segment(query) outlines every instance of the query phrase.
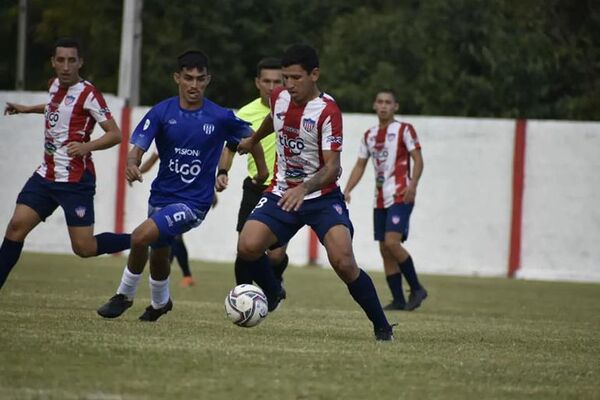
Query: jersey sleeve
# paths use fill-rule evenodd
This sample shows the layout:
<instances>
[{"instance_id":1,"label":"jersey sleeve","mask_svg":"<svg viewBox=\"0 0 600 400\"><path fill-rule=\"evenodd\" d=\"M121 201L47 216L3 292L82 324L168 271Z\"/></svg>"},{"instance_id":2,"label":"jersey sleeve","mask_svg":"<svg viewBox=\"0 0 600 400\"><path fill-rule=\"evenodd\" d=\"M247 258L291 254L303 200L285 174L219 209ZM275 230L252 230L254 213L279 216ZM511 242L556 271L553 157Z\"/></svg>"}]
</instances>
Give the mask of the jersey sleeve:
<instances>
[{"instance_id":1,"label":"jersey sleeve","mask_svg":"<svg viewBox=\"0 0 600 400\"><path fill-rule=\"evenodd\" d=\"M408 151L412 151L416 149L421 149L421 146L418 137L414 128L411 124L406 124L405 128L403 132L403 140L405 144Z\"/></svg>"},{"instance_id":2,"label":"jersey sleeve","mask_svg":"<svg viewBox=\"0 0 600 400\"><path fill-rule=\"evenodd\" d=\"M326 108L319 119L320 130L321 134L321 146L322 150L337 151L342 151L343 138L342 129L342 118L340 110L335 103L331 102L327 104Z\"/></svg>"},{"instance_id":3,"label":"jersey sleeve","mask_svg":"<svg viewBox=\"0 0 600 400\"><path fill-rule=\"evenodd\" d=\"M284 87L277 87L272 90L270 95L269 102L270 115L273 120L275 119L274 113L275 105L276 101L280 94L284 89Z\"/></svg>"},{"instance_id":4,"label":"jersey sleeve","mask_svg":"<svg viewBox=\"0 0 600 400\"><path fill-rule=\"evenodd\" d=\"M227 110L224 117L222 122L225 130L225 140L232 145L239 143L241 139L250 136L252 132L251 128L249 123L235 116L231 110Z\"/></svg>"},{"instance_id":5,"label":"jersey sleeve","mask_svg":"<svg viewBox=\"0 0 600 400\"><path fill-rule=\"evenodd\" d=\"M358 158L363 159L367 159L370 157L370 153L367 144L367 138L369 131L368 131L363 134L359 145Z\"/></svg>"},{"instance_id":6,"label":"jersey sleeve","mask_svg":"<svg viewBox=\"0 0 600 400\"><path fill-rule=\"evenodd\" d=\"M141 148L145 151L147 151L156 135L160 132L161 128L160 117L158 110L154 107L149 110L136 127L132 134L130 142L131 144Z\"/></svg>"},{"instance_id":7,"label":"jersey sleeve","mask_svg":"<svg viewBox=\"0 0 600 400\"><path fill-rule=\"evenodd\" d=\"M113 118L110 110L101 92L94 88L89 94L85 100L83 108L89 111L92 116L96 121L100 123L109 120Z\"/></svg>"}]
</instances>

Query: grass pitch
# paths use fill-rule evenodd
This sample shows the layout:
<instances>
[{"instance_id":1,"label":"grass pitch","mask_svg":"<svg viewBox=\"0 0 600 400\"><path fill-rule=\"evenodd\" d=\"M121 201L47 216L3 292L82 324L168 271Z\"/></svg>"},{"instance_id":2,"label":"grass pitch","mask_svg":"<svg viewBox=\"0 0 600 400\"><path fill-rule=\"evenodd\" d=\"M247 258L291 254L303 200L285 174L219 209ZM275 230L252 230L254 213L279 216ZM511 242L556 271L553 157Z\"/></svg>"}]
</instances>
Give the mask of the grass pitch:
<instances>
[{"instance_id":1,"label":"grass pitch","mask_svg":"<svg viewBox=\"0 0 600 400\"><path fill-rule=\"evenodd\" d=\"M399 323L394 344L379 344L374 341L370 324L331 269L290 267L286 273L287 302L257 327L249 329L235 327L224 317L223 299L233 284L233 267L228 264L193 263L192 268L198 286L186 289L177 287L180 272L174 267L171 286L175 309L154 324L136 320L150 302L146 281L141 285L133 307L117 320L102 320L94 311L115 292L125 260L114 256L83 260L72 256L24 254L0 294L0 399L417 399L600 399L600 285L431 276L421 277L431 295L417 312L388 312L389 321ZM389 296L383 273L370 273L385 304Z\"/></svg>"}]
</instances>

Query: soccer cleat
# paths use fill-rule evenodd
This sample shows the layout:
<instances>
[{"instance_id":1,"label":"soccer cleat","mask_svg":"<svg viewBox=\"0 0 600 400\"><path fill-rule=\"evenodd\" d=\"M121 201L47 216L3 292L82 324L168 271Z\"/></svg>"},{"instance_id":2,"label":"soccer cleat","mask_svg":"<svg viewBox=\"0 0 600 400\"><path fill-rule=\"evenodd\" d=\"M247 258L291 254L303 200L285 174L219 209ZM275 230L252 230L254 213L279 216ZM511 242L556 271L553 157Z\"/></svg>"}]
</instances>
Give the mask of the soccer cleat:
<instances>
[{"instance_id":1,"label":"soccer cleat","mask_svg":"<svg viewBox=\"0 0 600 400\"><path fill-rule=\"evenodd\" d=\"M393 328L398 324L392 324L387 327L375 328L374 329L375 340L379 342L388 341L394 341Z\"/></svg>"},{"instance_id":2,"label":"soccer cleat","mask_svg":"<svg viewBox=\"0 0 600 400\"><path fill-rule=\"evenodd\" d=\"M156 309L151 305L148 306L143 314L139 318L140 321L144 321L153 322L159 319L163 315L167 313L172 310L173 306L171 299L169 299L167 303L162 308Z\"/></svg>"},{"instance_id":3,"label":"soccer cleat","mask_svg":"<svg viewBox=\"0 0 600 400\"><path fill-rule=\"evenodd\" d=\"M180 286L184 288L190 287L195 285L195 282L192 276L185 276L180 282Z\"/></svg>"},{"instance_id":4,"label":"soccer cleat","mask_svg":"<svg viewBox=\"0 0 600 400\"><path fill-rule=\"evenodd\" d=\"M275 311L281 306L281 302L285 299L287 295L285 289L281 285L280 290L280 291L275 298L276 299L268 300L268 311L271 312Z\"/></svg>"},{"instance_id":5,"label":"soccer cleat","mask_svg":"<svg viewBox=\"0 0 600 400\"><path fill-rule=\"evenodd\" d=\"M126 310L132 306L133 301L128 299L125 295L121 294L117 294L110 298L108 302L101 306L97 311L99 315L105 318L114 318L118 317L123 314Z\"/></svg>"},{"instance_id":6,"label":"soccer cleat","mask_svg":"<svg viewBox=\"0 0 600 400\"><path fill-rule=\"evenodd\" d=\"M393 310L393 311L406 310L406 303L404 302L393 301L383 307L383 309L388 311Z\"/></svg>"},{"instance_id":7,"label":"soccer cleat","mask_svg":"<svg viewBox=\"0 0 600 400\"><path fill-rule=\"evenodd\" d=\"M421 288L415 291L411 291L410 295L409 296L408 302L406 305L405 310L410 311L412 311L419 307L423 301L427 298L428 294L425 288L421 287Z\"/></svg>"}]
</instances>

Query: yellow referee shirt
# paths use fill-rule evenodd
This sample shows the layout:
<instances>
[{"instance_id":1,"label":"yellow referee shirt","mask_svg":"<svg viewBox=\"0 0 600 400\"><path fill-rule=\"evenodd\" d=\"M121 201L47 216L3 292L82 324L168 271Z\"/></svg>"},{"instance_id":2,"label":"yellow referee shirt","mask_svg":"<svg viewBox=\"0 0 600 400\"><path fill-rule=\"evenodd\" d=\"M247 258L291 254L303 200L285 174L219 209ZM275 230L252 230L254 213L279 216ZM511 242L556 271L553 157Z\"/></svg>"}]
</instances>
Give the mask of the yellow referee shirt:
<instances>
[{"instance_id":1,"label":"yellow referee shirt","mask_svg":"<svg viewBox=\"0 0 600 400\"><path fill-rule=\"evenodd\" d=\"M260 97L237 110L237 117L251 124L251 128L255 131L259 128L265 117L270 113L270 108L262 103ZM265 184L269 184L273 177L273 172L276 155L276 134L270 134L261 140L261 143L265 157L265 161L269 170L269 176L265 182ZM256 164L252 156L248 153L247 162L248 175L253 178L257 173L257 169Z\"/></svg>"}]
</instances>

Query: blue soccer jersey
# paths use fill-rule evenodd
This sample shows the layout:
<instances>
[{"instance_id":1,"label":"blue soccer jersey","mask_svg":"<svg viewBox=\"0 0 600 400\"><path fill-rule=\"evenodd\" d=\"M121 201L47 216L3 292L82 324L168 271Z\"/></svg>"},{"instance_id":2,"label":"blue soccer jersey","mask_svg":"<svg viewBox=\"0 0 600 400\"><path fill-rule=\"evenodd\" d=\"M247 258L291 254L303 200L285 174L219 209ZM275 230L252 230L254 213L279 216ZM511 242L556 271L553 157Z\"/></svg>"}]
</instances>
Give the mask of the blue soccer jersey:
<instances>
[{"instance_id":1,"label":"blue soccer jersey","mask_svg":"<svg viewBox=\"0 0 600 400\"><path fill-rule=\"evenodd\" d=\"M194 209L207 209L211 205L214 194L215 174L225 141L238 143L240 139L251 134L249 124L235 116L231 110L221 107L205 98L202 107L193 111L182 109L179 104L179 97L174 97L165 100L156 105L145 115L132 134L131 143L147 151L154 139L160 158L160 164L158 174L152 184L149 202L153 207L164 207L170 204L182 202Z\"/></svg>"}]
</instances>

